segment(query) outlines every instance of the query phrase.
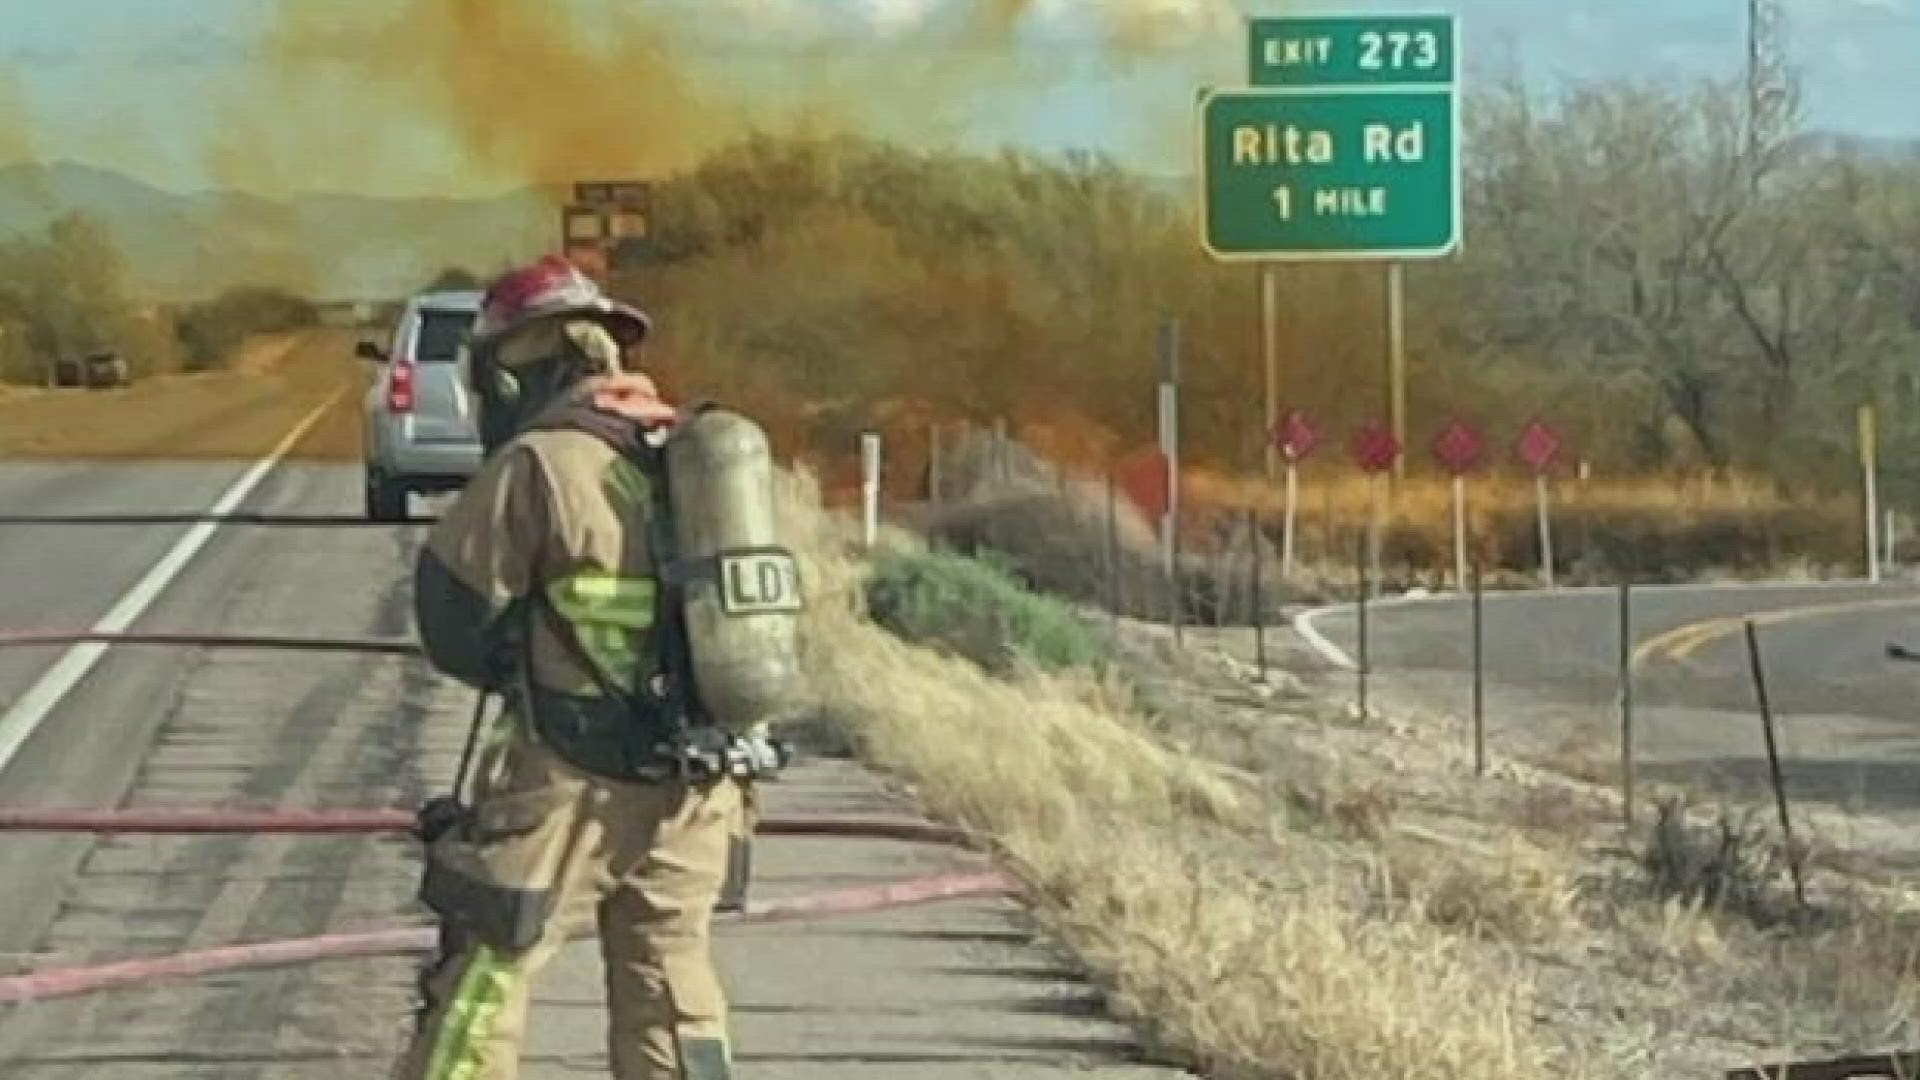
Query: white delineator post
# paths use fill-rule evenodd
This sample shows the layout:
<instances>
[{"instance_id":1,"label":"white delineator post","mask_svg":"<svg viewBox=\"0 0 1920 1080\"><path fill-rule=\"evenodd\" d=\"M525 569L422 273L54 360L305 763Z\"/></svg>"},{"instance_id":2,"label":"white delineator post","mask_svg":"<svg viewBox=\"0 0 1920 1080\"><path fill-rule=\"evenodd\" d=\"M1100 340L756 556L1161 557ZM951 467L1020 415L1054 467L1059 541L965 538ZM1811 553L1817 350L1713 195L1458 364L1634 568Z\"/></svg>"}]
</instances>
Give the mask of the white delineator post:
<instances>
[{"instance_id":1,"label":"white delineator post","mask_svg":"<svg viewBox=\"0 0 1920 1080\"><path fill-rule=\"evenodd\" d=\"M1281 573L1283 581L1292 581L1295 552L1298 499L1298 464L1289 454L1285 460L1285 486L1282 543L1282 560Z\"/></svg>"},{"instance_id":2,"label":"white delineator post","mask_svg":"<svg viewBox=\"0 0 1920 1080\"><path fill-rule=\"evenodd\" d=\"M1553 589L1555 585L1554 560L1549 502L1549 488L1547 475L1544 470L1536 474L1536 494L1538 518L1538 528L1541 551L1541 571L1543 583L1547 589Z\"/></svg>"},{"instance_id":3,"label":"white delineator post","mask_svg":"<svg viewBox=\"0 0 1920 1080\"><path fill-rule=\"evenodd\" d=\"M1387 481L1392 465L1369 476L1370 511L1368 533L1368 566L1372 594L1378 596L1381 585Z\"/></svg>"},{"instance_id":4,"label":"white delineator post","mask_svg":"<svg viewBox=\"0 0 1920 1080\"><path fill-rule=\"evenodd\" d=\"M1180 498L1180 474L1178 388L1180 376L1180 323L1175 319L1163 325L1159 341L1162 378L1158 390L1158 413L1160 450L1165 457L1167 468L1167 511L1161 522L1161 542L1164 565L1169 577L1175 573L1175 532L1179 518Z\"/></svg>"},{"instance_id":5,"label":"white delineator post","mask_svg":"<svg viewBox=\"0 0 1920 1080\"><path fill-rule=\"evenodd\" d=\"M881 460L881 441L879 433L872 431L863 431L860 438L862 472L863 536L866 549L870 551L877 545Z\"/></svg>"},{"instance_id":6,"label":"white delineator post","mask_svg":"<svg viewBox=\"0 0 1920 1080\"><path fill-rule=\"evenodd\" d=\"M1467 523L1466 500L1468 495L1465 474L1456 474L1452 481L1454 539L1456 586L1458 591L1465 592L1469 588L1467 552L1466 547Z\"/></svg>"},{"instance_id":7,"label":"white delineator post","mask_svg":"<svg viewBox=\"0 0 1920 1080\"><path fill-rule=\"evenodd\" d=\"M1877 584L1881 579L1880 540L1878 526L1879 509L1878 504L1876 467L1877 447L1876 419L1873 405L1862 405L1858 415L1860 459L1863 473L1865 534L1867 546L1866 557L1869 581Z\"/></svg>"}]
</instances>

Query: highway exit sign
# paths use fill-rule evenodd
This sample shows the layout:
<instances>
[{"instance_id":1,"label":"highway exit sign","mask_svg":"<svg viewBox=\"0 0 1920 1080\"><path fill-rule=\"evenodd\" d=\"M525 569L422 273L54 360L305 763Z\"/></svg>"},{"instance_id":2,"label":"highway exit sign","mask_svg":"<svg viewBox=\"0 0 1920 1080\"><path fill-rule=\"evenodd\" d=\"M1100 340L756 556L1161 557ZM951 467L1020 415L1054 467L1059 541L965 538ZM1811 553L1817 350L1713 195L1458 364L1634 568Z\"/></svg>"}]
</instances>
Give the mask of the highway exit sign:
<instances>
[{"instance_id":1,"label":"highway exit sign","mask_svg":"<svg viewBox=\"0 0 1920 1080\"><path fill-rule=\"evenodd\" d=\"M1250 81L1253 86L1284 87L1451 85L1457 81L1456 24L1451 15L1255 17L1249 21Z\"/></svg>"},{"instance_id":2,"label":"highway exit sign","mask_svg":"<svg viewBox=\"0 0 1920 1080\"><path fill-rule=\"evenodd\" d=\"M1455 21L1451 15L1388 15L1373 17L1275 17L1250 20L1251 88L1203 92L1199 105L1203 245L1214 258L1227 261L1408 260L1445 257L1458 246L1461 215L1459 165L1458 56Z\"/></svg>"}]
</instances>

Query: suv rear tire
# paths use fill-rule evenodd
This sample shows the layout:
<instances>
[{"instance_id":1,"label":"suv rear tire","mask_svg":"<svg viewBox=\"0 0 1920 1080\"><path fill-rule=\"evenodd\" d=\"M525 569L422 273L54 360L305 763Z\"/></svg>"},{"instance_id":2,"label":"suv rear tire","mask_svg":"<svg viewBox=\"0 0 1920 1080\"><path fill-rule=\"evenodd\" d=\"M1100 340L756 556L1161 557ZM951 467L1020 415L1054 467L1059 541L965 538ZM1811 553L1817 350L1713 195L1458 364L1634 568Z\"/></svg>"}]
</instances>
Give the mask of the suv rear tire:
<instances>
[{"instance_id":1,"label":"suv rear tire","mask_svg":"<svg viewBox=\"0 0 1920 1080\"><path fill-rule=\"evenodd\" d=\"M372 521L387 523L400 523L409 519L409 491L404 485L394 482L375 470L367 470L365 482L365 515Z\"/></svg>"}]
</instances>

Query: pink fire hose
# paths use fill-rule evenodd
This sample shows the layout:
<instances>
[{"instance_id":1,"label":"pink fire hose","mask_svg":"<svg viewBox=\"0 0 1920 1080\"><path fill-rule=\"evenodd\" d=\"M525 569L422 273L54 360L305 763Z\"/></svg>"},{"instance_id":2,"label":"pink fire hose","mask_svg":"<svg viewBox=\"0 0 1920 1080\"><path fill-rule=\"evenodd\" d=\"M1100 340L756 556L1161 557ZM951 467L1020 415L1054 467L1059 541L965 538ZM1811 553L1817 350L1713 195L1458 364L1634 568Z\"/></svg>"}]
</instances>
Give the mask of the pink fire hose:
<instances>
[{"instance_id":1,"label":"pink fire hose","mask_svg":"<svg viewBox=\"0 0 1920 1080\"><path fill-rule=\"evenodd\" d=\"M226 946L165 956L44 969L0 979L0 1004L18 1004L171 980L329 960L428 952L437 945L438 930L428 924ZM84 809L0 807L0 832L84 833L126 835L230 834L272 835L409 834L417 822L412 812L395 809L208 809L170 808ZM946 873L749 904L743 911L719 914L724 923L760 923L875 912L951 899L1006 895L1017 891L1013 880L996 870ZM420 647L400 640L187 633L105 633L86 631L0 629L0 649L96 643L123 645L243 648L416 656ZM956 828L909 820L821 816L764 818L756 826L757 835L876 839L964 846L969 837Z\"/></svg>"}]
</instances>

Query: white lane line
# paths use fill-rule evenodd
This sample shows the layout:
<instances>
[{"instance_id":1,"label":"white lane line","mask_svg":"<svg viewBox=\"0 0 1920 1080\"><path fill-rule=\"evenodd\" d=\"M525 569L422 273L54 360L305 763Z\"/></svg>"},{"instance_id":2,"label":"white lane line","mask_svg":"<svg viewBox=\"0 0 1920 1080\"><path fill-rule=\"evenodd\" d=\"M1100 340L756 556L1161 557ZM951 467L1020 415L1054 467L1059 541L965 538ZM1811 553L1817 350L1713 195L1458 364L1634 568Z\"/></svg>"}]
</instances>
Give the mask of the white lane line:
<instances>
[{"instance_id":1,"label":"white lane line","mask_svg":"<svg viewBox=\"0 0 1920 1080\"><path fill-rule=\"evenodd\" d=\"M1335 666L1348 670L1358 670L1358 665L1348 654L1320 632L1314 624L1315 617L1331 609L1322 608L1299 611L1292 620L1295 631L1317 652Z\"/></svg>"},{"instance_id":2,"label":"white lane line","mask_svg":"<svg viewBox=\"0 0 1920 1080\"><path fill-rule=\"evenodd\" d=\"M79 684L111 647L107 643L91 642L71 646L0 718L0 772L4 770L62 700ZM217 531L218 521L198 521L90 629L91 634L114 634L126 631L151 605ZM342 389L306 416L282 441L234 482L206 513L212 518L230 514L344 395Z\"/></svg>"}]
</instances>

